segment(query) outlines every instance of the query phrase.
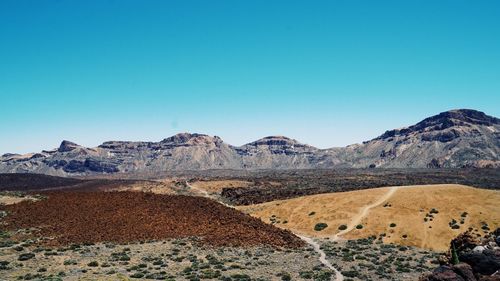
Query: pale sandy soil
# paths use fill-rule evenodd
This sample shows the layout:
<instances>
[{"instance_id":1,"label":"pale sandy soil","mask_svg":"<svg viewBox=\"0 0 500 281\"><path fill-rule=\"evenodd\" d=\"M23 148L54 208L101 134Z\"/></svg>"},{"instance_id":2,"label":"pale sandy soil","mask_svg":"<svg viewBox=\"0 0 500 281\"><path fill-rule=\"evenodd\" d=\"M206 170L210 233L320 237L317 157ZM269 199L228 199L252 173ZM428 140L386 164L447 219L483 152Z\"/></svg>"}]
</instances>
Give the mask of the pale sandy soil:
<instances>
[{"instance_id":1,"label":"pale sandy soil","mask_svg":"<svg viewBox=\"0 0 500 281\"><path fill-rule=\"evenodd\" d=\"M378 236L385 233L384 242L420 247L440 251L448 249L450 239L472 227L477 233L484 235L483 224L487 223L488 227L493 230L500 226L500 191L478 189L460 185L430 185L426 186L410 186L393 189L390 195L391 187L339 193L323 194L265 203L256 205L238 207L243 211L279 226L308 236L324 238L335 238L340 231L338 227L343 224L350 227L341 233L341 238L351 239L368 237L374 235ZM431 221L423 222L426 216L434 207L438 212ZM320 222L329 224L327 228L321 231L315 231L314 226ZM452 229L449 224L452 219L456 219L459 229ZM356 229L353 220L362 225L363 229ZM461 216L464 211L468 213L461 224ZM396 227L391 227L390 223L395 223Z\"/></svg>"},{"instance_id":2,"label":"pale sandy soil","mask_svg":"<svg viewBox=\"0 0 500 281\"><path fill-rule=\"evenodd\" d=\"M142 182L133 184L125 185L110 189L107 191L130 191L145 192L149 192L157 194L176 194L178 189L173 181L170 182L164 181L160 182Z\"/></svg>"},{"instance_id":3,"label":"pale sandy soil","mask_svg":"<svg viewBox=\"0 0 500 281\"><path fill-rule=\"evenodd\" d=\"M16 196L0 195L0 205L10 205L15 204L26 200L30 200L34 201L39 199L37 199L29 196L21 197Z\"/></svg>"},{"instance_id":4,"label":"pale sandy soil","mask_svg":"<svg viewBox=\"0 0 500 281\"><path fill-rule=\"evenodd\" d=\"M250 186L254 184L253 182L237 180L215 180L213 181L198 181L190 183L190 185L194 186L196 188L204 190L210 193L219 193L221 192L223 188L239 188L246 187Z\"/></svg>"}]
</instances>

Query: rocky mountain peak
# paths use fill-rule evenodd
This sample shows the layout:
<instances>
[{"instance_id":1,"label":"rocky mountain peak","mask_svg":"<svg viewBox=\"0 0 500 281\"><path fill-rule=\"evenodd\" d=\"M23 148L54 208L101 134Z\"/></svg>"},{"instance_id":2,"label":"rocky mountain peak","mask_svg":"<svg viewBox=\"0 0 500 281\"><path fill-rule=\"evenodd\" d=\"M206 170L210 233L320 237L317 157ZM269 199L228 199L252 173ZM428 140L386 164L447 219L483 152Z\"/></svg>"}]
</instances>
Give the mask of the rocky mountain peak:
<instances>
[{"instance_id":1,"label":"rocky mountain peak","mask_svg":"<svg viewBox=\"0 0 500 281\"><path fill-rule=\"evenodd\" d=\"M165 139L161 141L162 144L179 145L197 145L204 144L221 143L222 139L221 138L217 136L213 136L213 137L208 135L195 133L180 133Z\"/></svg>"},{"instance_id":2,"label":"rocky mountain peak","mask_svg":"<svg viewBox=\"0 0 500 281\"><path fill-rule=\"evenodd\" d=\"M496 124L500 124L500 119L490 116L489 116L482 112L474 110L468 109L458 109L456 110L452 110L440 113L440 114L427 118L420 122L415 125L415 129L422 128L438 125L438 126L445 127L469 125L481 125L490 126Z\"/></svg>"},{"instance_id":3,"label":"rocky mountain peak","mask_svg":"<svg viewBox=\"0 0 500 281\"><path fill-rule=\"evenodd\" d=\"M70 141L64 140L63 140L60 145L58 149L58 152L66 152L71 151L81 146L79 146L79 145Z\"/></svg>"},{"instance_id":4,"label":"rocky mountain peak","mask_svg":"<svg viewBox=\"0 0 500 281\"><path fill-rule=\"evenodd\" d=\"M475 126L489 126L500 125L500 119L490 116L489 116L482 112L469 109L457 109L440 113L440 114L427 118L416 124L405 128L387 131L382 135L374 139L375 140L388 139L399 136L408 136L412 134L437 132L449 129L456 129ZM452 132L456 135L459 130Z\"/></svg>"},{"instance_id":5,"label":"rocky mountain peak","mask_svg":"<svg viewBox=\"0 0 500 281\"><path fill-rule=\"evenodd\" d=\"M301 143L296 140L283 136L268 136L248 144L246 145L255 146L305 146L307 145Z\"/></svg>"}]
</instances>

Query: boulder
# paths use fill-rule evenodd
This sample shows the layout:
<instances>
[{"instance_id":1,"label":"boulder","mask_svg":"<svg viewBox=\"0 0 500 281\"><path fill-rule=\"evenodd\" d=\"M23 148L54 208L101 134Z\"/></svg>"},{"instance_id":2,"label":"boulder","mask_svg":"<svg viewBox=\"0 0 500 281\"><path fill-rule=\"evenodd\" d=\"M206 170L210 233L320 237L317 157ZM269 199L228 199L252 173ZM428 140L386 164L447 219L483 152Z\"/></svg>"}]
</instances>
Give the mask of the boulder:
<instances>
[{"instance_id":1,"label":"boulder","mask_svg":"<svg viewBox=\"0 0 500 281\"><path fill-rule=\"evenodd\" d=\"M443 265L435 269L432 273L427 275L420 278L420 281L465 281L465 279L463 278L454 271L453 271L452 267Z\"/></svg>"},{"instance_id":2,"label":"boulder","mask_svg":"<svg viewBox=\"0 0 500 281\"><path fill-rule=\"evenodd\" d=\"M477 253L471 252L459 255L459 260L468 264L471 266L474 272L483 275L493 275L496 271L500 270L500 251L496 250L491 250L487 249L481 253Z\"/></svg>"},{"instance_id":3,"label":"boulder","mask_svg":"<svg viewBox=\"0 0 500 281\"><path fill-rule=\"evenodd\" d=\"M466 263L460 263L458 264L453 266L452 270L464 279L464 280L469 281L476 281L476 279L474 276L471 266Z\"/></svg>"}]
</instances>

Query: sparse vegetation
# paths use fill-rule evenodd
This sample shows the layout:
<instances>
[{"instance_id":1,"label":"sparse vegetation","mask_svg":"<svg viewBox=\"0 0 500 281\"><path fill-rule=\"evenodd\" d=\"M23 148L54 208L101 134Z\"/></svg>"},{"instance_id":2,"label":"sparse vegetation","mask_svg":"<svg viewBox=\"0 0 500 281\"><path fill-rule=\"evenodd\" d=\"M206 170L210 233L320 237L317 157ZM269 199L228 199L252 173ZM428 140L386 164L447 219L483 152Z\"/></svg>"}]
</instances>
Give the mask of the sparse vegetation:
<instances>
[{"instance_id":1,"label":"sparse vegetation","mask_svg":"<svg viewBox=\"0 0 500 281\"><path fill-rule=\"evenodd\" d=\"M317 223L314 228L315 231L321 231L328 227L329 226L325 223Z\"/></svg>"},{"instance_id":2,"label":"sparse vegetation","mask_svg":"<svg viewBox=\"0 0 500 281\"><path fill-rule=\"evenodd\" d=\"M35 254L33 253L23 253L19 255L18 260L20 261L24 261L29 260L35 257Z\"/></svg>"}]
</instances>

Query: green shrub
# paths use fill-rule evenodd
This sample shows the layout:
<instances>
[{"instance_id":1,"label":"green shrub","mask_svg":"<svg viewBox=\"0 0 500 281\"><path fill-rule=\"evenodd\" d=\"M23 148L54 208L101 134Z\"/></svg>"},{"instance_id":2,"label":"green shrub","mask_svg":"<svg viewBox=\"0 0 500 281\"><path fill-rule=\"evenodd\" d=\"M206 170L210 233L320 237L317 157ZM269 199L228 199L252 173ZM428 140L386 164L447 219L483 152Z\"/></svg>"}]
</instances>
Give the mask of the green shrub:
<instances>
[{"instance_id":1,"label":"green shrub","mask_svg":"<svg viewBox=\"0 0 500 281\"><path fill-rule=\"evenodd\" d=\"M144 274L140 272L137 272L129 276L132 278L140 278L144 277Z\"/></svg>"},{"instance_id":2,"label":"green shrub","mask_svg":"<svg viewBox=\"0 0 500 281\"><path fill-rule=\"evenodd\" d=\"M325 223L317 223L314 228L315 231L321 231L328 227L329 226Z\"/></svg>"},{"instance_id":3,"label":"green shrub","mask_svg":"<svg viewBox=\"0 0 500 281\"><path fill-rule=\"evenodd\" d=\"M281 275L281 280L284 281L291 281L292 278L291 278L290 274L286 272L282 272L282 273L278 275Z\"/></svg>"},{"instance_id":4,"label":"green shrub","mask_svg":"<svg viewBox=\"0 0 500 281\"><path fill-rule=\"evenodd\" d=\"M302 271L304 272L300 272L299 275L302 279L312 279L313 277L313 272L311 271Z\"/></svg>"},{"instance_id":5,"label":"green shrub","mask_svg":"<svg viewBox=\"0 0 500 281\"><path fill-rule=\"evenodd\" d=\"M18 260L21 261L25 261L31 259L35 257L35 254L31 253L24 253L20 255L19 254Z\"/></svg>"}]
</instances>

